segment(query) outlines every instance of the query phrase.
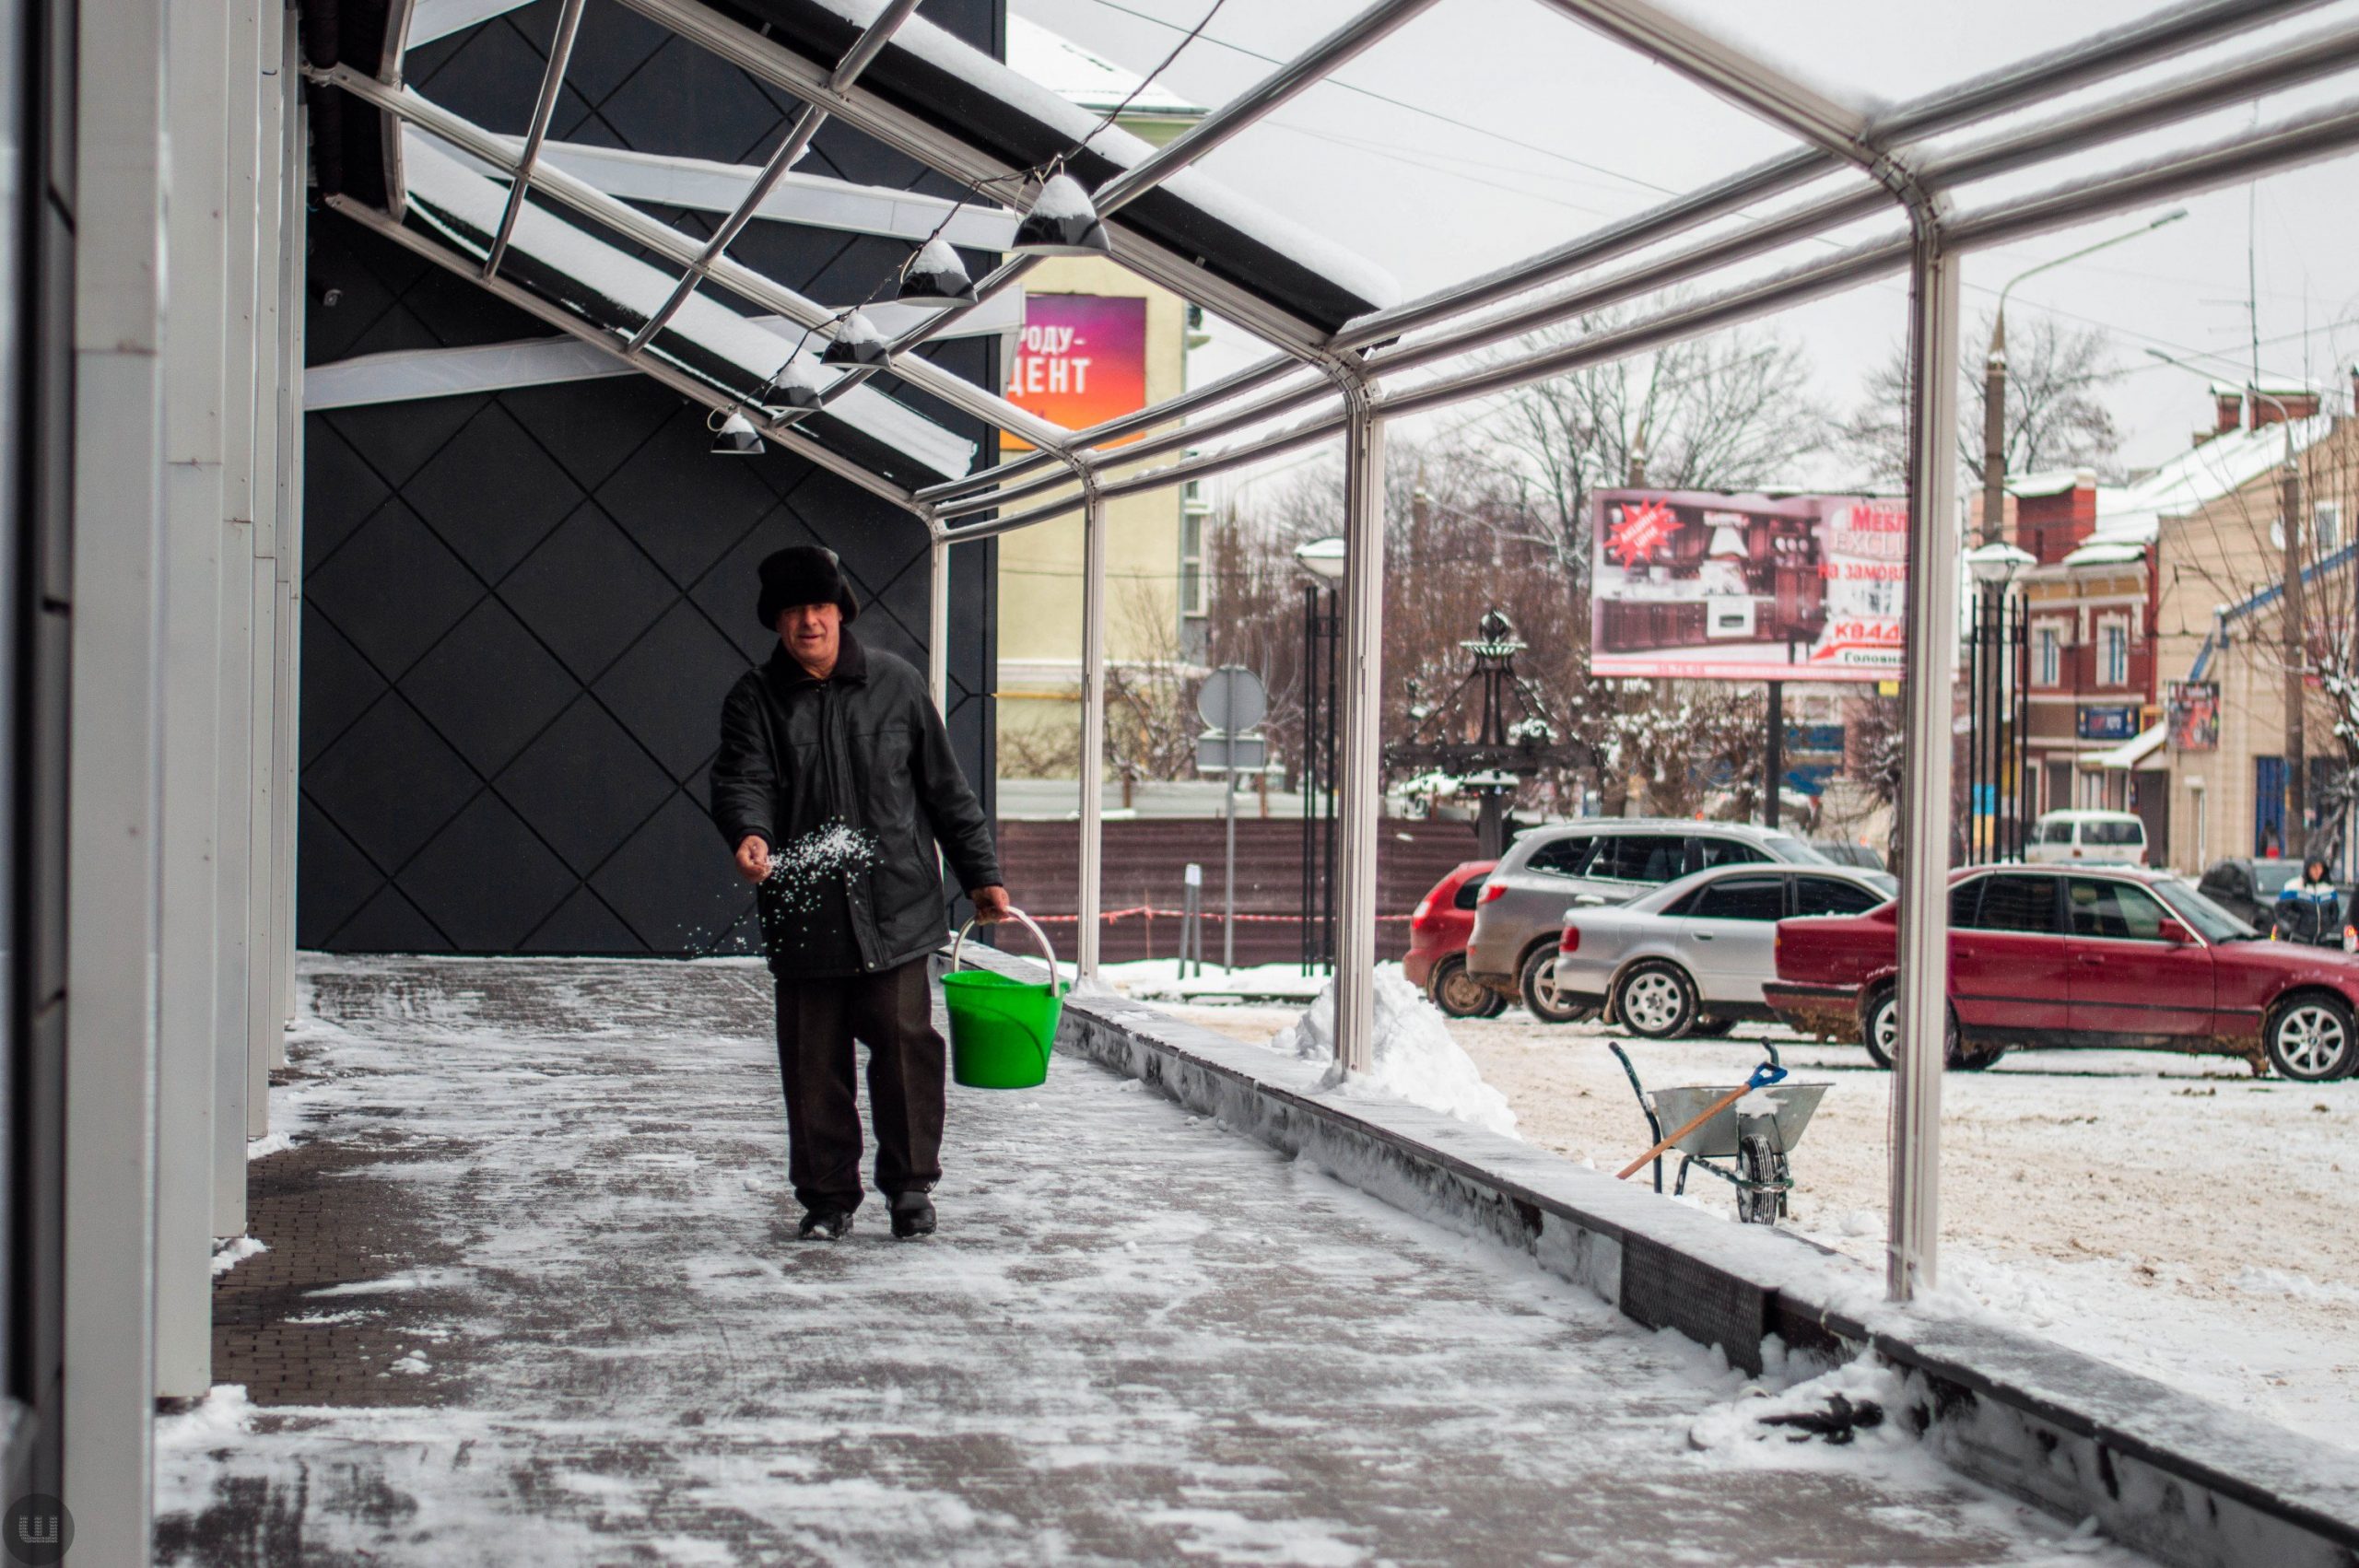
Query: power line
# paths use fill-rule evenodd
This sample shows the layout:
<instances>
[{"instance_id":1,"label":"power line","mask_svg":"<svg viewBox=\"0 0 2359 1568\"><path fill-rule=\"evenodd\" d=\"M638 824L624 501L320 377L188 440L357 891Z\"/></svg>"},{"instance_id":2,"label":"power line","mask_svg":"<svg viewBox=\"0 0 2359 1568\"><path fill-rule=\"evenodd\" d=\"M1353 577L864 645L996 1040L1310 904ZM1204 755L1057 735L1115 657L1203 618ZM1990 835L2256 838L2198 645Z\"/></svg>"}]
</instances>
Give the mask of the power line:
<instances>
[{"instance_id":1,"label":"power line","mask_svg":"<svg viewBox=\"0 0 2359 1568\"><path fill-rule=\"evenodd\" d=\"M1665 195L1677 195L1684 193L1623 171L1590 163L1563 152L1457 118L1331 76L1324 79L1328 85L1480 135ZM1184 30L1180 25L1114 0L1092 0L1094 4L1173 31ZM1275 66L1286 63L1283 59L1204 33L1201 41Z\"/></svg>"},{"instance_id":2,"label":"power line","mask_svg":"<svg viewBox=\"0 0 2359 1568\"><path fill-rule=\"evenodd\" d=\"M1283 121L1272 120L1270 125L1352 150L1373 154L1405 165L1441 174L1456 182L1480 185L1512 194L1525 201L1538 202L1592 217L1603 218L1610 216L1600 210L1462 170L1449 169L1378 142L1325 132Z\"/></svg>"}]
</instances>

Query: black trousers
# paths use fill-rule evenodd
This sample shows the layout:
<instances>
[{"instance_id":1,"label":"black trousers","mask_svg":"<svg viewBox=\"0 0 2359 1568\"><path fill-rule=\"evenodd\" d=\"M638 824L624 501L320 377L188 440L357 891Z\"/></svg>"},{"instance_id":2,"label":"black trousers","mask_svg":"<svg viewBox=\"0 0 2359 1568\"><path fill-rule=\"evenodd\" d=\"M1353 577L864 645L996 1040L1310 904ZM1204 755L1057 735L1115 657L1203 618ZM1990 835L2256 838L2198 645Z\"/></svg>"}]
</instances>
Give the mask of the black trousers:
<instances>
[{"instance_id":1,"label":"black trousers","mask_svg":"<svg viewBox=\"0 0 2359 1568\"><path fill-rule=\"evenodd\" d=\"M893 969L843 977L777 979L778 1041L789 1133L789 1176L795 1196L806 1209L854 1210L862 1200L862 1137L856 1096L854 1040L870 1047L867 1080L875 1141L874 1186L888 1197L929 1189L940 1178L940 1152L945 1111L946 1044L933 1025L926 959L921 958Z\"/></svg>"}]
</instances>

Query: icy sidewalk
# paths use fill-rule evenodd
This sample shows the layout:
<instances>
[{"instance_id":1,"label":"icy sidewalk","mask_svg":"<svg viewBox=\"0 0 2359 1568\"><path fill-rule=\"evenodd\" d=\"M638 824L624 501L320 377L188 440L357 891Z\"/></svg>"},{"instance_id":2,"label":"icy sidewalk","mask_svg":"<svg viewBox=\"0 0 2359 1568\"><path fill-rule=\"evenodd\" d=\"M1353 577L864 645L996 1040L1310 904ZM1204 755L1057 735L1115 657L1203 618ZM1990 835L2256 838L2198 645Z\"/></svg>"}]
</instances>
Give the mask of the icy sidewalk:
<instances>
[{"instance_id":1,"label":"icy sidewalk","mask_svg":"<svg viewBox=\"0 0 2359 1568\"><path fill-rule=\"evenodd\" d=\"M159 1438L161 1562L246 1563L939 1562L1992 1562L2128 1561L1938 1469L1904 1440L1696 1451L1690 1432L1723 1433L1736 1382L1680 1340L1649 1335L1520 1258L1391 1210L1090 1066L1062 1058L1039 1093L954 1093L941 1236L895 1245L874 1205L839 1246L792 1243L764 975L741 965L319 960L308 972L313 1018L295 1045L295 1147L256 1164L255 1235L271 1247L222 1275L217 1375L249 1387L166 1423Z\"/></svg>"}]
</instances>

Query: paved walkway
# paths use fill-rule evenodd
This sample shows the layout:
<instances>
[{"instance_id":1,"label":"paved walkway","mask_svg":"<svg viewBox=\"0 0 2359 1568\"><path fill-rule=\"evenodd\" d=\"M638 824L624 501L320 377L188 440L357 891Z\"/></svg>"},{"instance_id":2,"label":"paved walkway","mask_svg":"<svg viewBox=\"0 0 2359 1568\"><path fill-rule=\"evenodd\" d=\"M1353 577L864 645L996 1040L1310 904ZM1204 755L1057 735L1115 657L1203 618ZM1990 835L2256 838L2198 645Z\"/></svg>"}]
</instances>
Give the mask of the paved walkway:
<instances>
[{"instance_id":1,"label":"paved walkway","mask_svg":"<svg viewBox=\"0 0 2359 1568\"><path fill-rule=\"evenodd\" d=\"M274 1098L296 1144L256 1164L252 1233L270 1248L220 1276L216 1375L225 1391L159 1435L159 1562L230 1564L1471 1562L1745 1563L2125 1562L1937 1468L1904 1439L1696 1452L1689 1432L1738 1386L1681 1340L1647 1334L1520 1257L1402 1214L1092 1066L1062 1059L1041 1092L954 1093L943 1234L928 1244L894 1244L875 1205L839 1246L792 1242L764 976L745 966L607 963L313 960L289 1079Z\"/></svg>"}]
</instances>

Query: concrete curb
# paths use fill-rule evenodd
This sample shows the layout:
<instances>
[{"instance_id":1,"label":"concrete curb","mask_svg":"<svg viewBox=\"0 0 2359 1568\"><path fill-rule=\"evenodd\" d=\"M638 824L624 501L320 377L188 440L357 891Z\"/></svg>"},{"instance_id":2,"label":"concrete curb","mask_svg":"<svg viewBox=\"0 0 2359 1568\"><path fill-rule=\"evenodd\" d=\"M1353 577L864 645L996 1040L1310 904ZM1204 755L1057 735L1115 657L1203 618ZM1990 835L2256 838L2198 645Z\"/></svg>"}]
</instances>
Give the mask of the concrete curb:
<instances>
[{"instance_id":1,"label":"concrete curb","mask_svg":"<svg viewBox=\"0 0 2359 1568\"><path fill-rule=\"evenodd\" d=\"M1758 1372L1768 1340L1831 1363L1871 1346L1902 1373L1929 1442L1959 1471L2074 1522L2094 1515L2110 1538L2188 1568L2351 1568L2359 1562L2359 1457L2005 1327L1889 1305L1868 1272L1787 1233L1723 1223L1555 1155L1419 1106L1329 1091L1318 1067L1224 1038L1116 995L1089 991L1068 999L1058 1047L1141 1080L1178 1101L1394 1204L1492 1235L1650 1328L1669 1328ZM1037 977L1039 966L988 952L981 962Z\"/></svg>"}]
</instances>

